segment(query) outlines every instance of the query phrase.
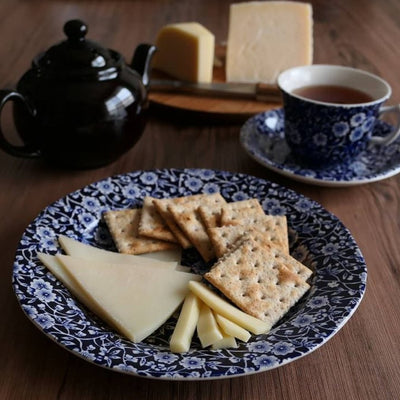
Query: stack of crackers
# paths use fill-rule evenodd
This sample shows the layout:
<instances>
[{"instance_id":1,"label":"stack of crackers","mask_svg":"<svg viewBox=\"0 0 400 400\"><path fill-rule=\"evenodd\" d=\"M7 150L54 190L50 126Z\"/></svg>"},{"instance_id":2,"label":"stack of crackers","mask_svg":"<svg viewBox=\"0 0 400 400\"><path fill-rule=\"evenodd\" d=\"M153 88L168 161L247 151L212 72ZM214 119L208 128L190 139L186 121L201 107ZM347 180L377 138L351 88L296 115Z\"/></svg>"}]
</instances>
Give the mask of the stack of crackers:
<instances>
[{"instance_id":1,"label":"stack of crackers","mask_svg":"<svg viewBox=\"0 0 400 400\"><path fill-rule=\"evenodd\" d=\"M259 319L270 323L271 328L309 289L308 280L312 274L311 270L290 256L286 216L266 215L257 198L227 203L220 193L208 195L202 194L175 198L157 199L150 197L145 198L141 209L109 211L103 215L119 252L123 253L138 254L180 247L184 248L195 247L206 262L217 260L203 277L219 290L241 310Z\"/></svg>"}]
</instances>

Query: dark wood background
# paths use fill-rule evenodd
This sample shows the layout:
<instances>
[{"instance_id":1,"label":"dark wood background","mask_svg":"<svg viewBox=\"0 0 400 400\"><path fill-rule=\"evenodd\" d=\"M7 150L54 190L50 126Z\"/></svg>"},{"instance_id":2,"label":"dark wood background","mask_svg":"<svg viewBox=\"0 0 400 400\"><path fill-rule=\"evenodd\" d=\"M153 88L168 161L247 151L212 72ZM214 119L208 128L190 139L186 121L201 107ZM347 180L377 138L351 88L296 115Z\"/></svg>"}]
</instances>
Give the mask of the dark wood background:
<instances>
[{"instance_id":1,"label":"dark wood background","mask_svg":"<svg viewBox=\"0 0 400 400\"><path fill-rule=\"evenodd\" d=\"M266 170L247 156L239 144L240 123L175 115L171 118L154 110L143 136L136 146L113 164L99 169L84 171L68 171L51 169L39 161L15 158L0 152L0 255L1 265L0 316L0 399L187 399L400 399L400 260L399 239L400 227L400 176L363 186L344 188L323 188L297 183ZM353 234L363 253L368 266L368 285L366 294L358 310L347 324L325 345L311 354L281 368L251 376L215 381L189 382L171 382L143 379L124 375L96 367L65 351L38 331L23 314L18 305L11 286L11 272L16 247L25 228L44 207L63 196L94 181L116 174L137 169L200 167L242 172L271 180L312 198L339 217ZM69 18L81 18L89 24L88 37L120 52L129 60L137 43L154 41L158 29L167 22L197 20L214 32L219 43L227 36L229 1L204 0L102 1L0 0L0 88L13 88L36 54L63 38L62 26ZM393 87L392 103L400 102L400 2L396 0L313 0L314 17L315 63L340 64L361 68L383 76ZM1 122L12 140L18 143L7 105Z\"/></svg>"}]
</instances>

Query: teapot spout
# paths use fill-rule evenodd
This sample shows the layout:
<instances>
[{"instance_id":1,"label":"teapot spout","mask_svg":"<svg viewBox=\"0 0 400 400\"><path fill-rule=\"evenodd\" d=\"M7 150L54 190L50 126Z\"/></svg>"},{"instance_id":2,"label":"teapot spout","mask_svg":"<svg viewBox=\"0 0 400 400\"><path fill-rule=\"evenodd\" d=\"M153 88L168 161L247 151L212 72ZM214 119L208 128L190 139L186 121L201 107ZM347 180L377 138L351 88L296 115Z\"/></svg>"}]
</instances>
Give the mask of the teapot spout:
<instances>
[{"instance_id":1,"label":"teapot spout","mask_svg":"<svg viewBox=\"0 0 400 400\"><path fill-rule=\"evenodd\" d=\"M154 45L142 43L137 46L134 53L131 64L131 68L138 72L141 75L144 86L147 87L149 83L150 79L151 63L152 58L157 49Z\"/></svg>"}]
</instances>

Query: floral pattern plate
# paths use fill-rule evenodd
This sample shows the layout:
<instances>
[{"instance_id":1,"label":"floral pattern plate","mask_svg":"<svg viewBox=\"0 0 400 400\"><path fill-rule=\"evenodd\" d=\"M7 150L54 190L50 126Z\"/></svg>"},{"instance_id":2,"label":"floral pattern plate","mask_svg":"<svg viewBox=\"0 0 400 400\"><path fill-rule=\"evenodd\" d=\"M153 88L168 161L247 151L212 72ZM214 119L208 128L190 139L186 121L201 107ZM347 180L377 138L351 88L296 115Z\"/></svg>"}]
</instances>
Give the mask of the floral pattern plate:
<instances>
[{"instance_id":1,"label":"floral pattern plate","mask_svg":"<svg viewBox=\"0 0 400 400\"><path fill-rule=\"evenodd\" d=\"M14 291L25 314L41 331L67 350L97 365L132 375L170 380L195 380L233 377L266 371L293 361L320 347L345 324L359 305L366 287L367 271L363 257L350 233L339 220L315 202L279 185L248 175L206 169L137 171L108 178L91 184L70 194L50 205L40 213L26 229L17 248L12 279ZM237 201L249 198L258 198L267 214L287 214L290 237L291 254L315 271L311 281L311 289L268 334L252 336L248 343L239 342L238 348L219 350L202 349L198 340L194 337L190 353L173 354L169 351L168 342L176 320L176 315L141 343L133 343L116 333L75 299L70 293L38 260L36 252L61 253L57 240L58 235L62 234L92 245L114 250L110 236L101 218L104 210L140 207L144 196L149 195L160 198L220 192L227 201ZM182 263L191 266L194 272L204 272L209 266L203 264L194 250L183 253Z\"/></svg>"},{"instance_id":2,"label":"floral pattern plate","mask_svg":"<svg viewBox=\"0 0 400 400\"><path fill-rule=\"evenodd\" d=\"M357 156L355 160L349 163L326 168L308 168L299 164L291 153L284 136L284 114L283 109L275 109L258 114L251 118L243 125L240 135L241 144L248 154L263 166L295 180L322 186L334 186L338 187L364 184L388 178L400 172L400 138L389 146L371 145ZM376 136L384 135L393 128L390 124L378 120L374 130Z\"/></svg>"}]
</instances>

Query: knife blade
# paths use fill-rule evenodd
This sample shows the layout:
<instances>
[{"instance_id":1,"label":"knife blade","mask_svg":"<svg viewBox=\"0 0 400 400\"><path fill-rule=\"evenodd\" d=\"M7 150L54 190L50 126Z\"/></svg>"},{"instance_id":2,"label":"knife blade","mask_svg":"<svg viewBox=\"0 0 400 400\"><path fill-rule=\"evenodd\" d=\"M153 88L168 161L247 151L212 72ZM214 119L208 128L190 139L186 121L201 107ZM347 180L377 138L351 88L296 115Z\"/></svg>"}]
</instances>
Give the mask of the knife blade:
<instances>
[{"instance_id":1,"label":"knife blade","mask_svg":"<svg viewBox=\"0 0 400 400\"><path fill-rule=\"evenodd\" d=\"M150 92L166 92L216 97L241 98L252 100L268 102L281 102L281 96L278 87L274 85L262 83L225 83L221 82L205 83L195 83L176 80L155 79L150 81L149 88Z\"/></svg>"}]
</instances>

